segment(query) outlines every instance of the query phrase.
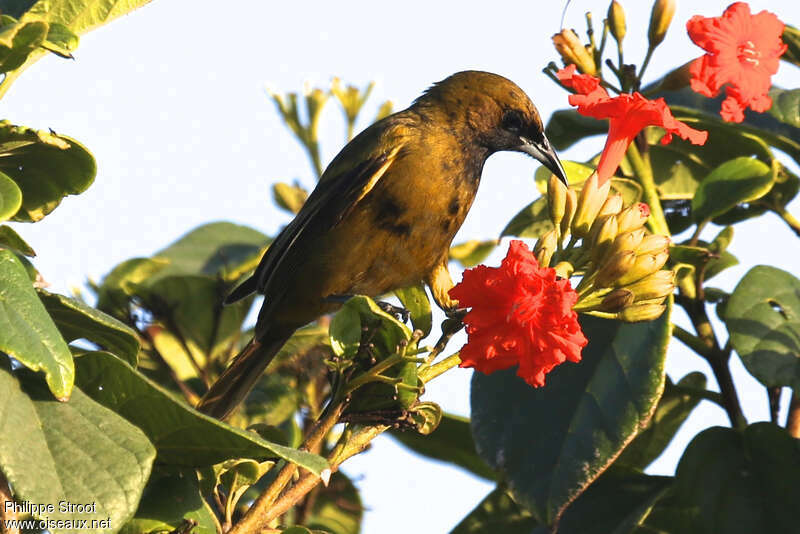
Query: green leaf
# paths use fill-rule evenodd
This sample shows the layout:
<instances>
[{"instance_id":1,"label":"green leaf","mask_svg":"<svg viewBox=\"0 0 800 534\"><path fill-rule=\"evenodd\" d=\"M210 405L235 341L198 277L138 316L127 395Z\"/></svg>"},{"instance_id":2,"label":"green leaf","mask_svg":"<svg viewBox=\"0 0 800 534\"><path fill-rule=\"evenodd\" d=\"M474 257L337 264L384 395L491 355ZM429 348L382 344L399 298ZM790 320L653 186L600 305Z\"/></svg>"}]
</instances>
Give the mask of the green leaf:
<instances>
[{"instance_id":1,"label":"green leaf","mask_svg":"<svg viewBox=\"0 0 800 534\"><path fill-rule=\"evenodd\" d=\"M56 208L65 196L83 193L92 183L96 174L96 167L94 159L87 149L75 140L68 137L11 125L8 121L0 121L0 171L16 182L22 193L22 206L13 217L15 221L34 222L39 220Z\"/></svg>"},{"instance_id":2,"label":"green leaf","mask_svg":"<svg viewBox=\"0 0 800 534\"><path fill-rule=\"evenodd\" d=\"M204 275L176 275L160 278L149 284L147 288L138 288L136 292L146 308L175 335L184 341L193 354L201 363L227 350L235 339L239 337L242 325L254 298L247 298L228 306L222 304L226 286L219 279Z\"/></svg>"},{"instance_id":3,"label":"green leaf","mask_svg":"<svg viewBox=\"0 0 800 534\"><path fill-rule=\"evenodd\" d=\"M562 160L562 165L567 175L570 185L576 185L585 182L595 170L596 166L568 160ZM537 188L542 195L546 195L548 181L553 173L548 168L541 166L535 172L534 177Z\"/></svg>"},{"instance_id":4,"label":"green leaf","mask_svg":"<svg viewBox=\"0 0 800 534\"><path fill-rule=\"evenodd\" d=\"M246 399L241 413L246 417L248 426L258 423L274 426L279 425L294 415L299 408L300 396L298 389L297 378L276 373L267 373L262 376Z\"/></svg>"},{"instance_id":5,"label":"green leaf","mask_svg":"<svg viewBox=\"0 0 800 534\"><path fill-rule=\"evenodd\" d=\"M800 89L788 90L774 88L770 90L769 95L773 101L772 106L767 112L780 121L789 125L800 128Z\"/></svg>"},{"instance_id":6,"label":"green leaf","mask_svg":"<svg viewBox=\"0 0 800 534\"><path fill-rule=\"evenodd\" d=\"M334 354L350 359L354 357L360 345L361 335L361 324L360 315L357 310L351 307L344 307L336 313L331 320L329 328L330 334L330 343Z\"/></svg>"},{"instance_id":7,"label":"green leaf","mask_svg":"<svg viewBox=\"0 0 800 534\"><path fill-rule=\"evenodd\" d=\"M505 534L531 534L538 523L527 510L517 504L505 489L497 487L488 495L452 530L450 534L483 534L494 532Z\"/></svg>"},{"instance_id":8,"label":"green leaf","mask_svg":"<svg viewBox=\"0 0 800 534\"><path fill-rule=\"evenodd\" d=\"M169 261L168 267L159 272L151 281L178 274L201 274L211 276L219 276L228 281L235 281L245 273L253 269L259 262L262 249L271 242L270 238L258 231L248 227L227 222L214 222L202 225L190 231L168 247L156 253L154 259L164 259Z\"/></svg>"},{"instance_id":9,"label":"green leaf","mask_svg":"<svg viewBox=\"0 0 800 534\"><path fill-rule=\"evenodd\" d=\"M308 192L304 189L296 185L292 185L281 182L273 184L272 189L273 198L278 206L294 214L298 213L308 197Z\"/></svg>"},{"instance_id":10,"label":"green leaf","mask_svg":"<svg viewBox=\"0 0 800 534\"><path fill-rule=\"evenodd\" d=\"M566 506L608 467L627 443L649 422L664 387L664 361L670 334L668 312L653 322L628 324L589 317L581 318L581 326L590 343L584 348L580 364L564 363L549 373L546 387L532 388L516 375L514 368L487 376L477 372L473 375L471 401L473 433L478 454L507 479L514 495L540 522L553 525Z\"/></svg>"},{"instance_id":11,"label":"green leaf","mask_svg":"<svg viewBox=\"0 0 800 534\"><path fill-rule=\"evenodd\" d=\"M105 276L98 290L97 308L116 317L127 318L129 311L129 301L131 296L135 294L138 286L151 279L158 272L166 267L170 261L164 259L134 258L125 261L114 267L110 273Z\"/></svg>"},{"instance_id":12,"label":"green leaf","mask_svg":"<svg viewBox=\"0 0 800 534\"><path fill-rule=\"evenodd\" d=\"M488 480L496 480L496 473L475 453L475 445L471 434L469 419L451 414L444 414L440 423L436 430L427 436L423 436L416 432L396 430L390 430L389 434L395 439L413 451L426 457L456 465L478 476Z\"/></svg>"},{"instance_id":13,"label":"green leaf","mask_svg":"<svg viewBox=\"0 0 800 534\"><path fill-rule=\"evenodd\" d=\"M408 310L414 329L419 330L423 332L423 338L429 336L432 326L432 318L431 305L424 287L421 283L417 285L393 291L402 304L405 309Z\"/></svg>"},{"instance_id":14,"label":"green leaf","mask_svg":"<svg viewBox=\"0 0 800 534\"><path fill-rule=\"evenodd\" d=\"M66 26L59 23L52 23L49 27L46 39L41 46L49 51L66 58L73 58L71 52L75 50L79 43L79 37Z\"/></svg>"},{"instance_id":15,"label":"green leaf","mask_svg":"<svg viewBox=\"0 0 800 534\"><path fill-rule=\"evenodd\" d=\"M0 221L4 221L9 219L14 216L22 205L22 193L16 183L4 173L0 172ZM4 226L3 228L8 228Z\"/></svg>"},{"instance_id":16,"label":"green leaf","mask_svg":"<svg viewBox=\"0 0 800 534\"><path fill-rule=\"evenodd\" d=\"M361 295L356 295L348 300L332 320L330 325L331 345L336 354L354 355L360 343L362 326L371 326L377 329L377 334L372 341L379 355L384 355L394 354L401 341L406 341L410 339L411 333L408 327L389 314L380 309L371 298Z\"/></svg>"},{"instance_id":17,"label":"green leaf","mask_svg":"<svg viewBox=\"0 0 800 534\"><path fill-rule=\"evenodd\" d=\"M645 520L656 502L670 486L672 477L649 476L637 473L619 473L611 469L605 473L596 481L573 503L566 510L558 525L558 534L628 534Z\"/></svg>"},{"instance_id":18,"label":"green leaf","mask_svg":"<svg viewBox=\"0 0 800 534\"><path fill-rule=\"evenodd\" d=\"M511 236L526 238L539 238L553 228L552 222L550 221L546 197L541 197L525 207L515 215L502 231L500 237Z\"/></svg>"},{"instance_id":19,"label":"green leaf","mask_svg":"<svg viewBox=\"0 0 800 534\"><path fill-rule=\"evenodd\" d=\"M449 259L456 261L464 268L470 268L476 266L486 259L499 243L499 240L493 239L484 241L476 240L471 240L452 246L449 252Z\"/></svg>"},{"instance_id":20,"label":"green leaf","mask_svg":"<svg viewBox=\"0 0 800 534\"><path fill-rule=\"evenodd\" d=\"M3 408L3 416L0 420L0 434L14 438L0 440L0 468L12 486L17 500L41 504L53 504L56 510L38 515L53 520L109 520L105 528L88 526L76 529L47 527L54 534L65 532L114 532L133 515L146 482L155 456L155 451L143 432L110 410L96 403L76 387L69 402L61 403L53 401L48 392L35 375L25 372L15 374L0 368L0 404ZM57 506L60 501L95 505L91 513L62 510Z\"/></svg>"},{"instance_id":21,"label":"green leaf","mask_svg":"<svg viewBox=\"0 0 800 534\"><path fill-rule=\"evenodd\" d=\"M297 355L302 355L317 346L330 344L329 329L318 324L311 324L297 330L276 354L273 366L276 366L286 361L290 358Z\"/></svg>"},{"instance_id":22,"label":"green leaf","mask_svg":"<svg viewBox=\"0 0 800 534\"><path fill-rule=\"evenodd\" d=\"M347 476L337 471L332 476L328 485L319 489L309 515L303 522L311 529L332 534L359 534L364 508L358 490Z\"/></svg>"},{"instance_id":23,"label":"green leaf","mask_svg":"<svg viewBox=\"0 0 800 534\"><path fill-rule=\"evenodd\" d=\"M26 242L8 225L0 226L0 248L9 248L23 255L31 257L37 256L35 252L30 245Z\"/></svg>"},{"instance_id":24,"label":"green leaf","mask_svg":"<svg viewBox=\"0 0 800 534\"><path fill-rule=\"evenodd\" d=\"M637 435L635 439L625 448L620 456L615 462L614 466L627 466L639 470L643 470L662 454L684 422L700 401L702 397L692 394L692 390L702 391L706 386L706 376L700 372L692 372L683 377L676 386L667 376L664 392L649 425Z\"/></svg>"},{"instance_id":25,"label":"green leaf","mask_svg":"<svg viewBox=\"0 0 800 534\"><path fill-rule=\"evenodd\" d=\"M27 16L27 20L21 20L17 22L4 25L0 30L0 73L4 73L18 69L43 42L48 32L48 24L44 21Z\"/></svg>"},{"instance_id":26,"label":"green leaf","mask_svg":"<svg viewBox=\"0 0 800 534\"><path fill-rule=\"evenodd\" d=\"M142 497L134 517L121 528L120 534L143 534L173 532L187 520L196 522L196 526L190 531L194 534L217 534L213 513L201 496L197 475L193 469L161 469L154 471L144 490Z\"/></svg>"},{"instance_id":27,"label":"green leaf","mask_svg":"<svg viewBox=\"0 0 800 534\"><path fill-rule=\"evenodd\" d=\"M42 302L64 338L69 342L79 339L85 338L124 359L135 367L140 344L137 335L131 328L110 316L75 299L40 289L38 293Z\"/></svg>"},{"instance_id":28,"label":"green leaf","mask_svg":"<svg viewBox=\"0 0 800 534\"><path fill-rule=\"evenodd\" d=\"M69 398L73 388L74 376L74 368L72 356L68 347L37 295L22 264L12 252L0 249L0 285L3 289L0 293L0 350L13 357L31 370L44 372L47 383L54 396L63 402Z\"/></svg>"},{"instance_id":29,"label":"green leaf","mask_svg":"<svg viewBox=\"0 0 800 534\"><path fill-rule=\"evenodd\" d=\"M604 120L600 120L578 114L578 112L572 109L554 111L547 124L545 132L553 147L559 150L564 150L585 137L595 135L604 134L608 132L608 121Z\"/></svg>"},{"instance_id":30,"label":"green leaf","mask_svg":"<svg viewBox=\"0 0 800 534\"><path fill-rule=\"evenodd\" d=\"M713 218L724 213L738 204L752 201L761 197L768 193L774 182L775 177L772 169L761 161L745 157L740 157L728 161L713 170L700 184L692 201L692 215L695 221L700 221Z\"/></svg>"},{"instance_id":31,"label":"green leaf","mask_svg":"<svg viewBox=\"0 0 800 534\"><path fill-rule=\"evenodd\" d=\"M152 0L39 0L30 10L41 9L48 22L62 24L75 33L80 35L92 30L134 10L150 2Z\"/></svg>"},{"instance_id":32,"label":"green leaf","mask_svg":"<svg viewBox=\"0 0 800 534\"><path fill-rule=\"evenodd\" d=\"M797 522L797 504L800 500L800 486L796 482L800 477L800 441L793 438L784 430L770 423L755 423L741 433L729 428L712 427L697 435L688 446L677 468L674 490L674 501L691 519L687 525L691 528L678 530L683 534L706 533L747 534L758 532L796 532Z\"/></svg>"},{"instance_id":33,"label":"green leaf","mask_svg":"<svg viewBox=\"0 0 800 534\"><path fill-rule=\"evenodd\" d=\"M749 270L736 287L725 308L724 320L729 331L731 344L739 355L748 371L767 387L788 386L800 391L800 280L786 271L770 266L761 265Z\"/></svg>"},{"instance_id":34,"label":"green leaf","mask_svg":"<svg viewBox=\"0 0 800 534\"><path fill-rule=\"evenodd\" d=\"M78 369L77 380L83 390L98 402L112 409L143 430L156 447L159 462L184 466L202 466L215 464L231 458L245 458L262 459L278 457L297 464L317 474L328 467L327 461L317 455L281 446L262 439L255 434L235 428L196 411L150 380L122 360L106 353L97 352L85 354L76 360Z\"/></svg>"}]
</instances>

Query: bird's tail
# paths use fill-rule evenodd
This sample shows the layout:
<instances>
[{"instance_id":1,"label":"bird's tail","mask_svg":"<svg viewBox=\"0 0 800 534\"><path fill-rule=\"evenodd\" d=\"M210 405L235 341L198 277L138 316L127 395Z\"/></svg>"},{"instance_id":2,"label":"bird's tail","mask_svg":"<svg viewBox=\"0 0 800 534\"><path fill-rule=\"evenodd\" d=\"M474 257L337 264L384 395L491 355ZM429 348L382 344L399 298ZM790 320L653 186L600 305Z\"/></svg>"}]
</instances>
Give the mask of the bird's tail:
<instances>
[{"instance_id":1,"label":"bird's tail","mask_svg":"<svg viewBox=\"0 0 800 534\"><path fill-rule=\"evenodd\" d=\"M196 407L197 410L220 420L225 419L246 397L260 378L263 372L294 331L290 331L261 340L252 339L234 359L200 400Z\"/></svg>"}]
</instances>

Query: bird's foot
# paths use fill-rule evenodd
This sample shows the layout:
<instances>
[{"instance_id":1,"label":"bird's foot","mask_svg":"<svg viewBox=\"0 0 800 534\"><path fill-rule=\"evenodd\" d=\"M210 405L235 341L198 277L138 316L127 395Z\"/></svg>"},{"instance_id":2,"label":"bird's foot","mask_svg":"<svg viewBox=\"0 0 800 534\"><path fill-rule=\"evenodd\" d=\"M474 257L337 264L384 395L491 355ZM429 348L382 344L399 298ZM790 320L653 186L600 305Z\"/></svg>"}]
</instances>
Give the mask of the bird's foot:
<instances>
[{"instance_id":1,"label":"bird's foot","mask_svg":"<svg viewBox=\"0 0 800 534\"><path fill-rule=\"evenodd\" d=\"M447 318L456 321L463 322L464 318L469 311L469 308L454 308L443 310Z\"/></svg>"},{"instance_id":2,"label":"bird's foot","mask_svg":"<svg viewBox=\"0 0 800 534\"><path fill-rule=\"evenodd\" d=\"M410 311L400 306L396 306L384 301L376 301L377 306L383 311L393 316L404 323L408 322L410 318ZM353 295L330 295L325 297L325 301L343 304L353 297Z\"/></svg>"},{"instance_id":3,"label":"bird's foot","mask_svg":"<svg viewBox=\"0 0 800 534\"><path fill-rule=\"evenodd\" d=\"M398 306L396 306L384 301L377 301L376 303L381 310L393 316L400 321L404 323L408 322L410 318L410 313L408 309Z\"/></svg>"}]
</instances>

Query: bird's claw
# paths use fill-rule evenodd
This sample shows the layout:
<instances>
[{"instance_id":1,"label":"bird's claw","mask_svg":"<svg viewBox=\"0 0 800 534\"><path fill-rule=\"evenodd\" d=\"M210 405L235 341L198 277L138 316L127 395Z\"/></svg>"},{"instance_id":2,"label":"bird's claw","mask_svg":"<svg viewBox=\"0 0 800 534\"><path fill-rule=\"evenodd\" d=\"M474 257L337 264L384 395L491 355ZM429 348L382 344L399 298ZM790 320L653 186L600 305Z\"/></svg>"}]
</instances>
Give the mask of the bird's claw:
<instances>
[{"instance_id":1,"label":"bird's claw","mask_svg":"<svg viewBox=\"0 0 800 534\"><path fill-rule=\"evenodd\" d=\"M445 314L447 318L455 321L462 322L464 318L470 310L463 307L461 308L454 308L447 310L445 310Z\"/></svg>"},{"instance_id":2,"label":"bird's claw","mask_svg":"<svg viewBox=\"0 0 800 534\"><path fill-rule=\"evenodd\" d=\"M405 308L393 305L387 302L383 301L375 302L381 310L393 316L397 319L404 323L408 322L410 318L410 312Z\"/></svg>"}]
</instances>

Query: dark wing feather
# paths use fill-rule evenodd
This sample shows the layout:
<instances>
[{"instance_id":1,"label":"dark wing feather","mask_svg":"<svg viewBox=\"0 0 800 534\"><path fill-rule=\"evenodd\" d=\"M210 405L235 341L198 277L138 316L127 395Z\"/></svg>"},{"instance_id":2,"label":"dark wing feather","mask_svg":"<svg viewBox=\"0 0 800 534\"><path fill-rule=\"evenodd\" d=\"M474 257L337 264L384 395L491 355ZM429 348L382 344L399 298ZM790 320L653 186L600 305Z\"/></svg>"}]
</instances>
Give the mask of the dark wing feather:
<instances>
[{"instance_id":1,"label":"dark wing feather","mask_svg":"<svg viewBox=\"0 0 800 534\"><path fill-rule=\"evenodd\" d=\"M225 300L226 305L239 300L257 291L263 293L270 283L272 277L289 251L312 221L324 210L326 217L331 217L330 225L335 226L375 184L398 154L402 145L399 135L383 136L393 126L400 126L404 121L396 115L372 126L355 139L334 159L305 203L294 219L283 229L266 251L253 275L234 290ZM387 150L369 150L381 140L387 140L387 136L391 141ZM374 154L362 159L355 165L347 165L354 154Z\"/></svg>"}]
</instances>

